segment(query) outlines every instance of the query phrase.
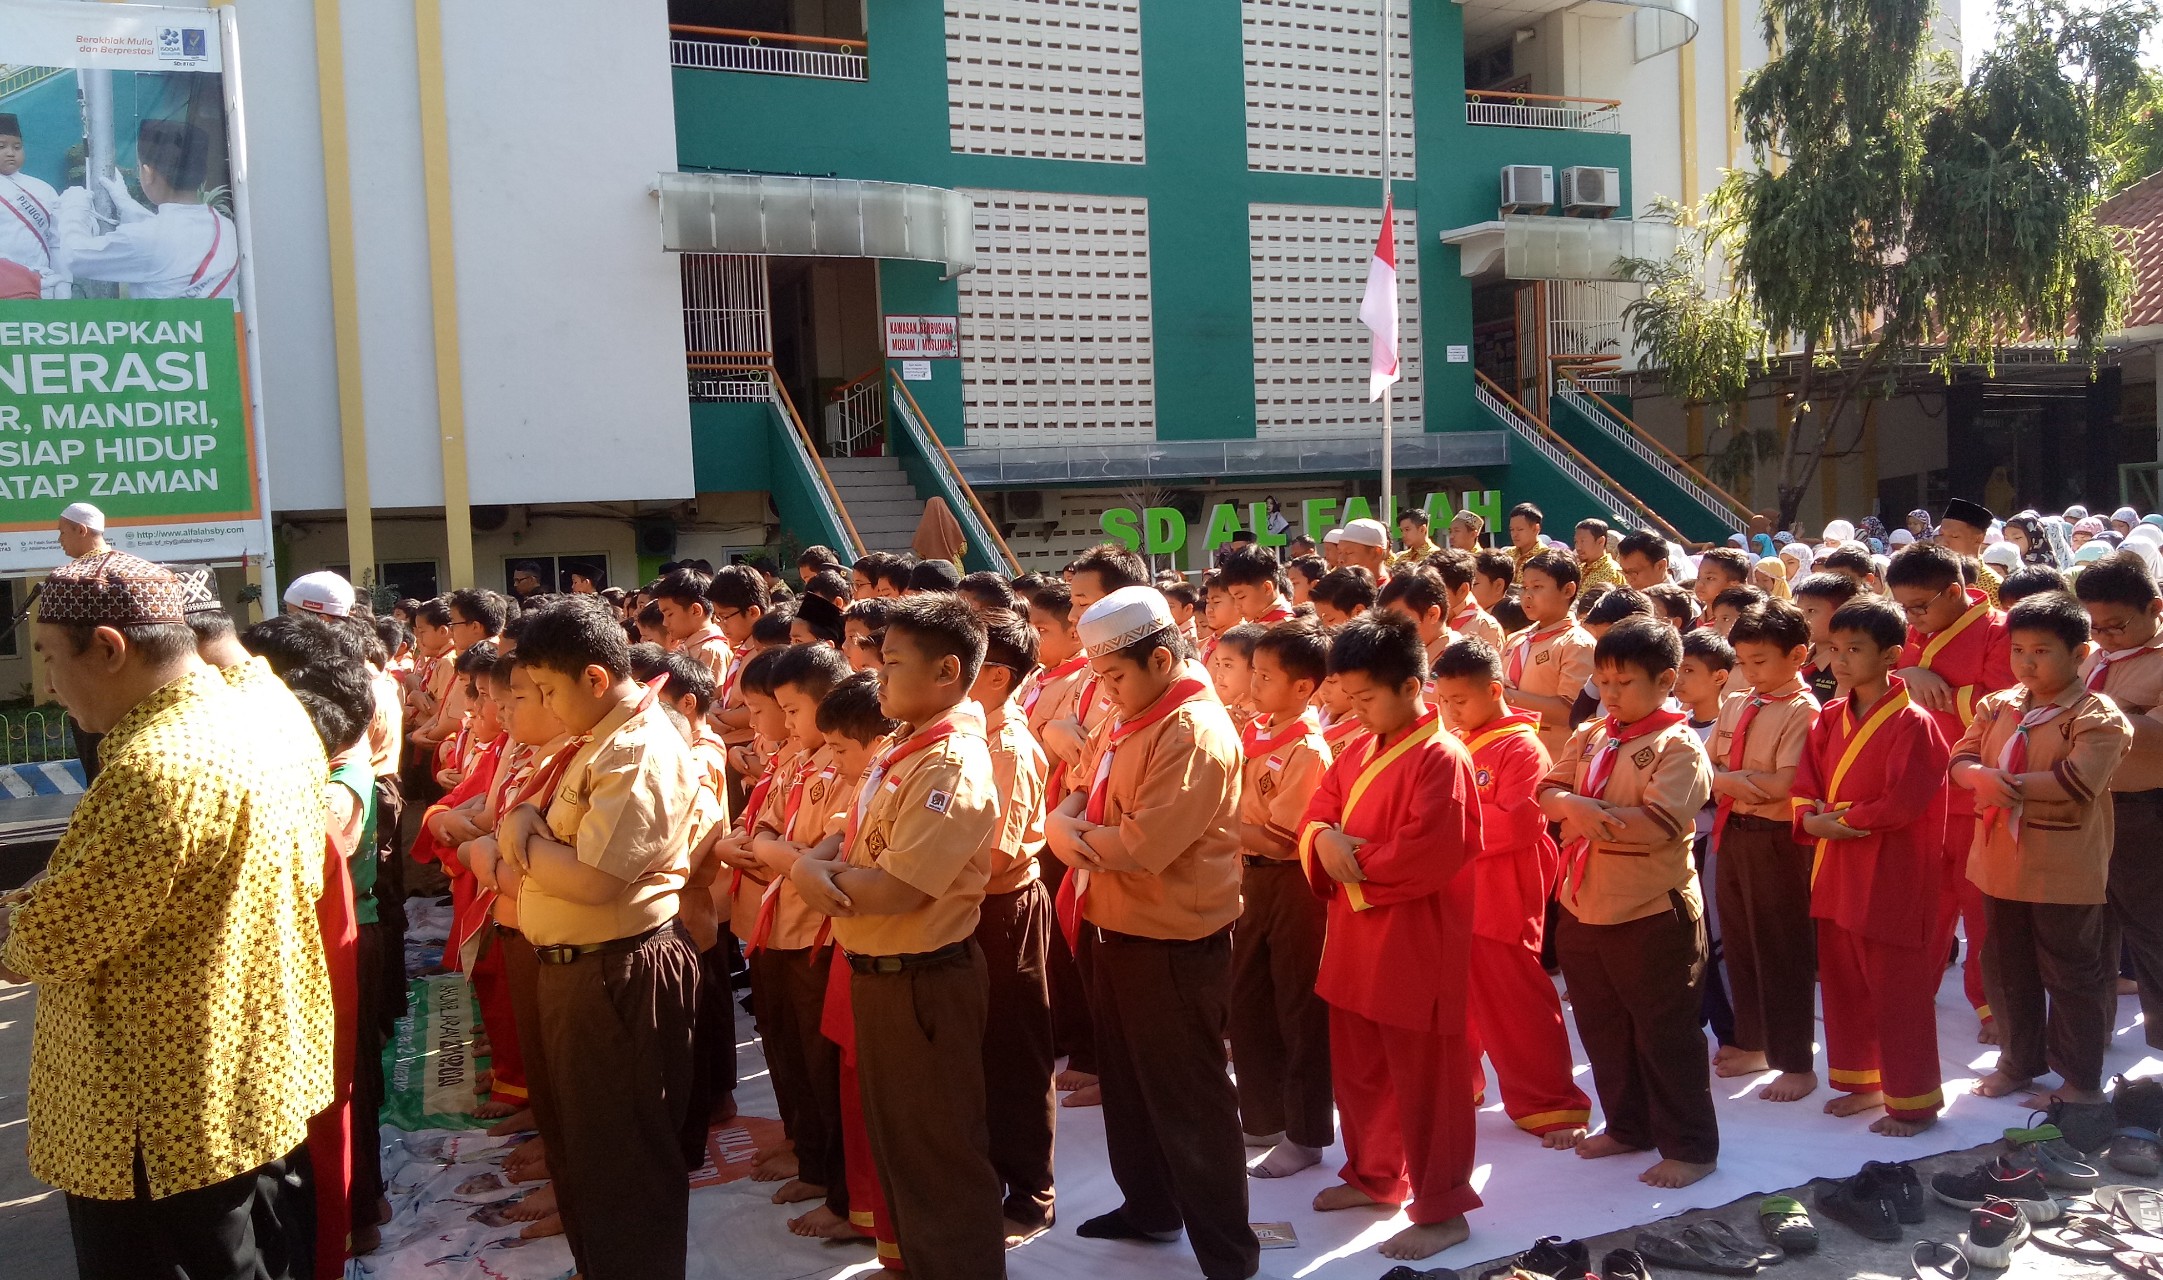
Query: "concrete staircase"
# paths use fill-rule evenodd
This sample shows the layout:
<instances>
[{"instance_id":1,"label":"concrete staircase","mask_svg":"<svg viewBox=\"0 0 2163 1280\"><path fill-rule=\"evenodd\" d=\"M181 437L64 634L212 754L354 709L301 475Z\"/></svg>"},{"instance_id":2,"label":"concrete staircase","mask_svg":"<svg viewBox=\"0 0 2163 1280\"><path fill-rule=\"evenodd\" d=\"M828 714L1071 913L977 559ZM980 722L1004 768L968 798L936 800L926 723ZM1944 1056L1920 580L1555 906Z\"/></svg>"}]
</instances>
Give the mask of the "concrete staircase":
<instances>
[{"instance_id":1,"label":"concrete staircase","mask_svg":"<svg viewBox=\"0 0 2163 1280\"><path fill-rule=\"evenodd\" d=\"M898 457L877 456L822 459L842 504L868 551L907 552L925 506L910 482Z\"/></svg>"}]
</instances>

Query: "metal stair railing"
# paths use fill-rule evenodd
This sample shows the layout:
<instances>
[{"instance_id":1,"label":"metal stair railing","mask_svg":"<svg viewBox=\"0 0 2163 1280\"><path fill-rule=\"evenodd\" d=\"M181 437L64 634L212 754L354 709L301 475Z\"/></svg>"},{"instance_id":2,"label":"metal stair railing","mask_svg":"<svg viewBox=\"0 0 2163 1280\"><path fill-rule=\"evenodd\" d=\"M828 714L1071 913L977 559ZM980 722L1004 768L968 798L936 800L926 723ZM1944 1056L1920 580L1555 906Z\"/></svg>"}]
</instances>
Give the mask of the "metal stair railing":
<instances>
[{"instance_id":1,"label":"metal stair railing","mask_svg":"<svg viewBox=\"0 0 2163 1280\"><path fill-rule=\"evenodd\" d=\"M786 434L796 454L796 460L812 479L814 492L831 526L844 534L848 545L843 550L850 563L866 554L866 546L848 514L832 478L817 454L812 439L778 375L769 377L773 403L793 430Z\"/></svg>"},{"instance_id":2,"label":"metal stair railing","mask_svg":"<svg viewBox=\"0 0 2163 1280\"><path fill-rule=\"evenodd\" d=\"M1647 436L1633 423L1623 424L1605 402L1582 390L1574 380L1566 376L1558 377L1554 393L1604 433L1689 496L1733 532L1744 532L1748 526L1747 517L1735 511L1732 498L1716 495L1694 475L1694 469L1686 471L1678 458Z\"/></svg>"},{"instance_id":3,"label":"metal stair railing","mask_svg":"<svg viewBox=\"0 0 2163 1280\"><path fill-rule=\"evenodd\" d=\"M1021 567L944 445L929 426L907 385L889 370L889 384L896 418L913 447L921 454L934 473L945 500L957 518L970 544L984 549L987 556L1005 564L1011 574L1020 575Z\"/></svg>"},{"instance_id":4,"label":"metal stair railing","mask_svg":"<svg viewBox=\"0 0 2163 1280\"><path fill-rule=\"evenodd\" d=\"M1477 374L1474 397L1617 519L1628 513L1636 515L1642 523L1678 543L1687 542L1679 532L1547 425L1534 416L1484 374Z\"/></svg>"}]
</instances>

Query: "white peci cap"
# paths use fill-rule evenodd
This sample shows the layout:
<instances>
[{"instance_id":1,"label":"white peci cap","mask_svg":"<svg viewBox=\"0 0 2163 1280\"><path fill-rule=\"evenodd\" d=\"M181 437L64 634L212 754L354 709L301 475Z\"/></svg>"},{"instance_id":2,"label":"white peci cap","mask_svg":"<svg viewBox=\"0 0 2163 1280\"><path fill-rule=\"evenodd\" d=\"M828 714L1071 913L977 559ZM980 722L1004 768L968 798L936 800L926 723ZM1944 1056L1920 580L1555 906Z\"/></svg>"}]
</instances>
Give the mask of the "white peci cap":
<instances>
[{"instance_id":1,"label":"white peci cap","mask_svg":"<svg viewBox=\"0 0 2163 1280\"><path fill-rule=\"evenodd\" d=\"M288 587L283 596L284 603L301 611L337 617L345 617L351 614L357 597L354 587L341 576L328 571L316 571L298 577Z\"/></svg>"},{"instance_id":2,"label":"white peci cap","mask_svg":"<svg viewBox=\"0 0 2163 1280\"><path fill-rule=\"evenodd\" d=\"M66 507L61 514L60 518L94 531L103 532L106 527L106 517L100 508L86 502L76 502Z\"/></svg>"},{"instance_id":3,"label":"white peci cap","mask_svg":"<svg viewBox=\"0 0 2163 1280\"><path fill-rule=\"evenodd\" d=\"M1388 531L1380 521L1369 518L1351 520L1344 528L1342 540L1348 543L1387 550L1389 543Z\"/></svg>"}]
</instances>

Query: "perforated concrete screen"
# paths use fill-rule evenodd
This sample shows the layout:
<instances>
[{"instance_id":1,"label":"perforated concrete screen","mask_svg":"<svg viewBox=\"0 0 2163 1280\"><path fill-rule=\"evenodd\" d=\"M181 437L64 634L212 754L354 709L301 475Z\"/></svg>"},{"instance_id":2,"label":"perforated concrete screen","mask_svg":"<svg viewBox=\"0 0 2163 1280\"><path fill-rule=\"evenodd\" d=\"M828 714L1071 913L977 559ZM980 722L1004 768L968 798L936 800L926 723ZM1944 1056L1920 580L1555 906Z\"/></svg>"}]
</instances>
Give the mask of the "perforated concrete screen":
<instances>
[{"instance_id":1,"label":"perforated concrete screen","mask_svg":"<svg viewBox=\"0 0 2163 1280\"><path fill-rule=\"evenodd\" d=\"M1262 438L1360 435L1380 430L1380 404L1367 400L1369 335L1357 316L1380 224L1380 210L1301 205L1252 204L1249 211L1257 432ZM1398 209L1395 238L1399 284L1401 381L1393 388L1393 420L1400 429L1421 430L1422 376L1416 219L1410 210Z\"/></svg>"},{"instance_id":2,"label":"perforated concrete screen","mask_svg":"<svg viewBox=\"0 0 2163 1280\"><path fill-rule=\"evenodd\" d=\"M1145 199L979 190L966 193L975 201L978 267L958 278L965 415L971 446L1146 442L1155 439L1154 384L1147 208Z\"/></svg>"},{"instance_id":3,"label":"perforated concrete screen","mask_svg":"<svg viewBox=\"0 0 2163 1280\"><path fill-rule=\"evenodd\" d=\"M1369 0L1242 0L1242 19L1246 88L1246 132L1249 169L1381 178L1381 85L1379 8ZM1413 177L1413 106L1409 6L1406 0L1396 0L1391 32L1394 176Z\"/></svg>"},{"instance_id":4,"label":"perforated concrete screen","mask_svg":"<svg viewBox=\"0 0 2163 1280\"><path fill-rule=\"evenodd\" d=\"M1139 6L1137 0L953 0L945 8L951 147L956 152L1139 164L1145 159Z\"/></svg>"}]
</instances>

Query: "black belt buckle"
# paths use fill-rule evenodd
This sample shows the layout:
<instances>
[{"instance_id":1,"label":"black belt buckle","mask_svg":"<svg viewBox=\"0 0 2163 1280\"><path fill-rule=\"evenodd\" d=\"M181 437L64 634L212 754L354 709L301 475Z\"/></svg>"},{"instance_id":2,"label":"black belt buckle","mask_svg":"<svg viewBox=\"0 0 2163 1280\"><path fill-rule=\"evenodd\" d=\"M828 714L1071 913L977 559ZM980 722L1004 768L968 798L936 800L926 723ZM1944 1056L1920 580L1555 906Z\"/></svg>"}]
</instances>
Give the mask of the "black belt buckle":
<instances>
[{"instance_id":1,"label":"black belt buckle","mask_svg":"<svg viewBox=\"0 0 2163 1280\"><path fill-rule=\"evenodd\" d=\"M536 960L541 964L556 965L567 965L576 961L582 953L582 948L568 943L535 947Z\"/></svg>"}]
</instances>

